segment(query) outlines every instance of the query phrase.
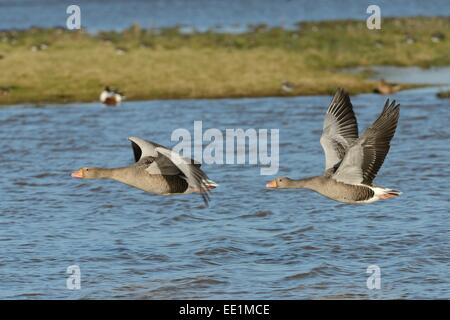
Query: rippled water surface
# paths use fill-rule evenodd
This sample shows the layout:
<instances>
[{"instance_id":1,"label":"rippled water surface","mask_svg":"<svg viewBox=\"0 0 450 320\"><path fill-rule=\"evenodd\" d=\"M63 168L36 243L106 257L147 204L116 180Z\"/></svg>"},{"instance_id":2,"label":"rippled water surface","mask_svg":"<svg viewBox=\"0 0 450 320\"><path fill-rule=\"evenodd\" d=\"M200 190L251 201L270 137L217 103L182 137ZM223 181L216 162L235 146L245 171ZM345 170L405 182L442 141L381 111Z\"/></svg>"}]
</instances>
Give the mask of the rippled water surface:
<instances>
[{"instance_id":1,"label":"rippled water surface","mask_svg":"<svg viewBox=\"0 0 450 320\"><path fill-rule=\"evenodd\" d=\"M271 26L293 27L299 21L342 19L352 19L365 20L368 16L366 10L369 5L375 4L380 6L383 17L394 16L441 16L450 15L450 7L447 0L379 0L375 1L369 0L264 0L154 0L79 0L75 1L63 0L0 0L0 29L25 28L32 26L46 27L65 26L67 17L66 10L69 5L78 4L81 10L81 20L82 26L90 31L107 30L113 29L118 30L126 28L135 22L145 27L163 27L180 26L189 31L193 28L202 31L213 28L217 28L227 31L244 31L247 25L264 23Z\"/></svg>"},{"instance_id":2,"label":"rippled water surface","mask_svg":"<svg viewBox=\"0 0 450 320\"><path fill-rule=\"evenodd\" d=\"M324 112L331 97L274 98L225 100L128 102L118 108L105 108L96 103L41 107L10 107L0 109L0 244L0 298L142 298L146 299L179 298L450 298L450 261L449 176L450 100L435 99L435 88L398 93L395 97L402 105L400 123L389 155L376 180L377 184L400 189L404 193L400 198L364 206L343 205L306 190L273 191L264 189L265 182L273 177L259 176L259 167L242 165L204 166L209 176L221 185L213 193L210 209L204 208L198 195L164 197L151 195L112 181L83 181L70 178L70 172L82 166L120 166L132 162L132 152L126 137L135 135L169 145L171 132L178 127L192 130L194 120L203 120L203 128L280 128L280 174L296 178L322 173L323 157L319 141ZM373 95L353 96L360 129L366 127L380 113L385 97ZM381 267L382 289L371 291L366 288L366 268L373 263ZM81 268L81 290L66 290L66 267L76 264Z\"/></svg>"}]
</instances>

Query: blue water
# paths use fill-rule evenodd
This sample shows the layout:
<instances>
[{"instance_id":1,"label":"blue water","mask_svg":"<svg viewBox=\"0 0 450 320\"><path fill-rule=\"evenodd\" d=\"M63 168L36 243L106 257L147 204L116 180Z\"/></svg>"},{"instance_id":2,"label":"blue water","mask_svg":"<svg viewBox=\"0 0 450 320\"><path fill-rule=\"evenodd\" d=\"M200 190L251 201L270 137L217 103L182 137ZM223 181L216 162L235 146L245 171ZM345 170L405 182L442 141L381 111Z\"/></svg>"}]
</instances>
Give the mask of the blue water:
<instances>
[{"instance_id":1,"label":"blue water","mask_svg":"<svg viewBox=\"0 0 450 320\"><path fill-rule=\"evenodd\" d=\"M450 234L450 183L449 179L450 101L435 98L436 88L400 92L394 96L402 105L400 122L391 150L376 180L376 184L399 189L404 192L399 198L363 206L343 205L306 190L266 191L264 184L273 177L260 176L258 166L236 165L204 165L205 172L221 185L213 192L210 208L205 209L198 195L164 197L151 195L112 181L71 179L70 172L82 166L121 166L132 162L132 153L126 137L134 135L169 145L171 132L178 127L192 130L194 120L202 120L204 128L280 128L280 174L297 178L322 173L323 156L319 141L324 113L331 97L325 96L286 98L128 102L118 108L106 108L97 103L39 107L21 106L0 108L0 244L0 298L49 298L62 299L85 298L248 298L297 298L450 298ZM352 97L361 130L370 124L381 110L385 97L369 94ZM368 290L366 268L374 263L381 268L381 290ZM81 290L68 290L66 268L75 264L81 267Z\"/></svg>"},{"instance_id":2,"label":"blue water","mask_svg":"<svg viewBox=\"0 0 450 320\"><path fill-rule=\"evenodd\" d=\"M69 5L76 4L81 7L81 23L83 27L92 32L100 30L120 30L128 27L134 23L138 23L142 26L156 28L180 25L188 31L194 29L202 31L213 28L218 28L225 31L242 32L248 25L264 23L271 26L293 27L298 21L306 21L340 19L352 19L365 20L368 16L366 10L368 6L374 4L380 6L382 17L401 16L450 16L450 6L448 0L433 0L429 1L415 0L311 0L245 0L153 0L149 1L141 0L105 0L43 0L39 1L29 0L0 0L0 29L25 28L32 26L46 27L65 26L67 17L66 10Z\"/></svg>"},{"instance_id":3,"label":"blue water","mask_svg":"<svg viewBox=\"0 0 450 320\"><path fill-rule=\"evenodd\" d=\"M450 66L444 67L432 67L428 68L412 67L381 66L372 66L370 67L359 67L344 69L350 73L359 73L363 71L369 71L372 73L370 79L377 80L384 79L390 82L397 83L403 83L440 86L442 91L449 90L445 88L450 86Z\"/></svg>"}]
</instances>

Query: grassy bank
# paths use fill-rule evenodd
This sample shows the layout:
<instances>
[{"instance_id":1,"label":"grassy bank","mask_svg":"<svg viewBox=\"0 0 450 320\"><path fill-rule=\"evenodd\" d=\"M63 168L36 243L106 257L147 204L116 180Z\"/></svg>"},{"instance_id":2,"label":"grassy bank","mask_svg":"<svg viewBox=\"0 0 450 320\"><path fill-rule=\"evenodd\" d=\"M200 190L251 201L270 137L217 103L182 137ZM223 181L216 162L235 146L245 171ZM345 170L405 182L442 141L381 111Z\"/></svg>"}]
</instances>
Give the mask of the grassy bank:
<instances>
[{"instance_id":1,"label":"grassy bank","mask_svg":"<svg viewBox=\"0 0 450 320\"><path fill-rule=\"evenodd\" d=\"M183 34L178 29L144 30L134 26L122 32L104 32L93 36L82 31L70 31L62 29L31 29L24 31L0 31L0 104L85 101L97 101L100 90L106 85L117 87L124 91L128 99L204 98L285 95L280 88L282 81L287 80L295 85L290 95L328 94L340 85L353 93L373 91L374 84L366 80L363 75L347 74L339 70L347 67L381 65L411 66L415 65L424 67L450 65L450 17L440 18L407 18L382 20L382 30L368 30L364 21L342 21L299 24L297 31L257 26L242 34L226 34L214 32Z\"/></svg>"},{"instance_id":2,"label":"grassy bank","mask_svg":"<svg viewBox=\"0 0 450 320\"><path fill-rule=\"evenodd\" d=\"M447 99L450 98L450 91L443 91L441 92L440 92L436 95L440 98L445 99L443 98Z\"/></svg>"}]
</instances>

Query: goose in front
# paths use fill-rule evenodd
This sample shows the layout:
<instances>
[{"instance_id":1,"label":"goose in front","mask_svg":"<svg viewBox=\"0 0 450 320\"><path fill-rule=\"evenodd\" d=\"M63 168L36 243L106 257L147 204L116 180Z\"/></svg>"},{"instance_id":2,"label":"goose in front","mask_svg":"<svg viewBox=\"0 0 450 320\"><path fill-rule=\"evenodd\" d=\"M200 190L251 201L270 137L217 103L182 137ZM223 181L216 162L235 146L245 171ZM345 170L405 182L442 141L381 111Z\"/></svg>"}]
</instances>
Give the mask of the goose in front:
<instances>
[{"instance_id":1,"label":"goose in front","mask_svg":"<svg viewBox=\"0 0 450 320\"><path fill-rule=\"evenodd\" d=\"M124 98L124 95L118 91L110 88L108 86L101 92L100 97L100 101L104 104L108 106L115 106L120 104Z\"/></svg>"},{"instance_id":2,"label":"goose in front","mask_svg":"<svg viewBox=\"0 0 450 320\"><path fill-rule=\"evenodd\" d=\"M399 191L374 185L373 181L378 171L382 165L390 147L390 142L394 135L399 117L399 104L387 100L381 114L369 128L359 137L357 123L349 96L344 90L338 89L329 106L325 117L322 135L320 139L325 155L325 170L323 175L298 180L294 180L286 177L280 177L266 184L267 188L303 188L315 191L331 199L344 203L359 204L370 203L380 200L390 199L401 195Z\"/></svg>"},{"instance_id":3,"label":"goose in front","mask_svg":"<svg viewBox=\"0 0 450 320\"><path fill-rule=\"evenodd\" d=\"M135 137L130 137L135 159L135 163L127 167L113 168L81 168L70 175L75 178L86 179L112 179L153 194L166 195L181 194L200 193L206 205L208 205L210 190L217 186L200 168L200 164L195 163L192 159L188 159L181 156L177 153L161 145Z\"/></svg>"}]
</instances>

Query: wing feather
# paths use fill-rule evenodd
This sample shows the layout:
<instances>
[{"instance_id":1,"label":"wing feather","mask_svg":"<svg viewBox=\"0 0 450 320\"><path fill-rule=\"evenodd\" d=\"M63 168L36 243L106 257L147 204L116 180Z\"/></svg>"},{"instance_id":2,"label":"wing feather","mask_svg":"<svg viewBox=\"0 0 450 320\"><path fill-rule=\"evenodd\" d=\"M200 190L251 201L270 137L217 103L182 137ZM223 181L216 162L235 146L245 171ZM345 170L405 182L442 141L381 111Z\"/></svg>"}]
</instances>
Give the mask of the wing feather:
<instances>
[{"instance_id":1,"label":"wing feather","mask_svg":"<svg viewBox=\"0 0 450 320\"><path fill-rule=\"evenodd\" d=\"M199 165L194 163L189 159L182 157L177 153L163 147L159 147L155 150L166 158L170 160L173 165L182 172L186 180L190 186L200 191L200 193L206 205L208 205L209 199L210 199L208 185L207 187L208 176L201 170Z\"/></svg>"},{"instance_id":2,"label":"wing feather","mask_svg":"<svg viewBox=\"0 0 450 320\"><path fill-rule=\"evenodd\" d=\"M358 137L358 132L357 121L353 111L353 107L350 100L349 94L342 89L338 89L331 102L326 113L323 128L323 132L320 141L325 154L325 170L333 169L344 157L347 149Z\"/></svg>"},{"instance_id":3,"label":"wing feather","mask_svg":"<svg viewBox=\"0 0 450 320\"><path fill-rule=\"evenodd\" d=\"M394 135L398 122L400 109L398 104L394 100L390 104L388 99L381 114L375 121L364 133L358 140L354 142L345 155L340 165L332 177L338 181L350 184L364 184L371 185L375 177L383 163L390 148L390 142Z\"/></svg>"},{"instance_id":4,"label":"wing feather","mask_svg":"<svg viewBox=\"0 0 450 320\"><path fill-rule=\"evenodd\" d=\"M131 142L135 159L135 162L137 162L143 158L146 157L156 157L159 155L158 154L155 149L158 147L164 147L156 143L149 141L136 137L130 137L127 139Z\"/></svg>"}]
</instances>

